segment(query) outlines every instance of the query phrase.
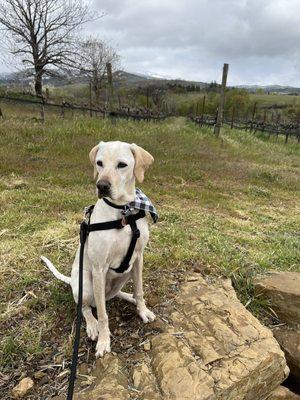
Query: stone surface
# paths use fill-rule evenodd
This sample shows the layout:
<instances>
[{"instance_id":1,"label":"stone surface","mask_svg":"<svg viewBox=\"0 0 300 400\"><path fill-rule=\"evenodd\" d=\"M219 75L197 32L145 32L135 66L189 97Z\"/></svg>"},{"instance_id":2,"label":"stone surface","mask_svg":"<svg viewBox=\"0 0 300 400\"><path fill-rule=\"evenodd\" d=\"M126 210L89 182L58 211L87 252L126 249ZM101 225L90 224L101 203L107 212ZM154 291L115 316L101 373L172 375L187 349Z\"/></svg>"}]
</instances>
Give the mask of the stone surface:
<instances>
[{"instance_id":1,"label":"stone surface","mask_svg":"<svg viewBox=\"0 0 300 400\"><path fill-rule=\"evenodd\" d=\"M272 393L267 399L268 400L300 400L300 396L292 392L287 388L283 386L279 386L279 387L275 389Z\"/></svg>"},{"instance_id":2,"label":"stone surface","mask_svg":"<svg viewBox=\"0 0 300 400\"><path fill-rule=\"evenodd\" d=\"M94 387L86 393L79 393L74 395L74 400L81 400L85 399L92 400L125 400L130 398L127 388L128 384L127 377L123 370L123 366L119 358L110 353L105 355L102 359L97 359L96 368L93 375L96 379L95 380Z\"/></svg>"},{"instance_id":3,"label":"stone surface","mask_svg":"<svg viewBox=\"0 0 300 400\"><path fill-rule=\"evenodd\" d=\"M162 400L156 383L155 376L152 374L151 369L146 362L142 362L142 363L135 366L132 373L132 377L134 386L138 391L140 397L144 400Z\"/></svg>"},{"instance_id":4,"label":"stone surface","mask_svg":"<svg viewBox=\"0 0 300 400\"><path fill-rule=\"evenodd\" d=\"M294 330L287 327L279 327L281 328L273 329L273 333L277 341L279 342L280 346L284 352L288 366L289 366L291 375L295 376L300 382L300 330Z\"/></svg>"},{"instance_id":5,"label":"stone surface","mask_svg":"<svg viewBox=\"0 0 300 400\"><path fill-rule=\"evenodd\" d=\"M12 393L13 398L17 399L19 398L23 398L30 390L34 385L34 383L32 379L28 377L24 378L18 383L18 385L13 388Z\"/></svg>"},{"instance_id":6,"label":"stone surface","mask_svg":"<svg viewBox=\"0 0 300 400\"><path fill-rule=\"evenodd\" d=\"M295 325L300 324L300 273L294 272L282 272L272 271L264 276L257 277L254 281L254 289L257 294L261 294L265 297L270 300L272 309L276 312L280 320L284 321L290 325Z\"/></svg>"},{"instance_id":7,"label":"stone surface","mask_svg":"<svg viewBox=\"0 0 300 400\"><path fill-rule=\"evenodd\" d=\"M76 394L75 400L133 399L154 400L265 400L270 394L289 375L283 354L271 331L261 325L256 318L252 316L238 300L229 280L210 282L197 274L182 285L181 291L166 311L164 320L168 320L155 335L147 336L152 346L144 352L142 345L136 354L132 356L127 355L123 360L116 355L110 354L97 361L97 367L94 373L95 379L89 390ZM141 338L142 344L146 338Z\"/></svg>"},{"instance_id":8,"label":"stone surface","mask_svg":"<svg viewBox=\"0 0 300 400\"><path fill-rule=\"evenodd\" d=\"M146 342L143 347L145 351L149 351L151 349L151 345L150 342Z\"/></svg>"}]
</instances>

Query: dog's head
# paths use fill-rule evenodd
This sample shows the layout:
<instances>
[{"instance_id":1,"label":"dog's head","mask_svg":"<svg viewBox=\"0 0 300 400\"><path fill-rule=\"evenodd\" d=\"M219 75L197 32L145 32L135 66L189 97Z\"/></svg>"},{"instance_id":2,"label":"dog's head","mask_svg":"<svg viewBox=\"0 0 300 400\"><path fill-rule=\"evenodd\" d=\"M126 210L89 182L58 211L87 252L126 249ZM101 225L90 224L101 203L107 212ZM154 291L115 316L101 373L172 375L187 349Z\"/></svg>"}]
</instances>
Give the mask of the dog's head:
<instances>
[{"instance_id":1,"label":"dog's head","mask_svg":"<svg viewBox=\"0 0 300 400\"><path fill-rule=\"evenodd\" d=\"M141 183L144 179L144 174L147 168L152 164L154 160L150 153L135 144L130 144L123 142L114 141L110 142L101 142L92 149L89 154L90 161L94 167L94 176L97 180L96 184L98 197L108 197L116 201L127 202L133 200L135 189L135 178Z\"/></svg>"}]
</instances>

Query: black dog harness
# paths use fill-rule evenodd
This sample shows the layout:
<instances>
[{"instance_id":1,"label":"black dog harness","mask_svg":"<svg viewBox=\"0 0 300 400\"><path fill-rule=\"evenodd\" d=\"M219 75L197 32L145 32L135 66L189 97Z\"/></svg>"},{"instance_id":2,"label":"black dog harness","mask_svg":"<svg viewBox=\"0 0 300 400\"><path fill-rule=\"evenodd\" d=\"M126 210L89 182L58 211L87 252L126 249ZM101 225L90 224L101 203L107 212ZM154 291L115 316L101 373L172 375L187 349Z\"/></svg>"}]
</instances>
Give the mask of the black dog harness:
<instances>
[{"instance_id":1,"label":"black dog harness","mask_svg":"<svg viewBox=\"0 0 300 400\"><path fill-rule=\"evenodd\" d=\"M138 239L140 236L140 232L137 226L136 222L137 220L145 217L145 211L140 210L135 214L124 216L120 219L106 222L96 223L90 224L90 218L94 208L94 205L93 205L86 208L85 213L85 218L81 225L80 231L83 236L83 241L85 242L88 235L91 232L103 230L118 229L123 229L126 225L130 225L132 232L132 236L130 244L127 252L123 260L120 265L117 269L111 269L117 273L123 273L129 268L131 259ZM104 202L110 206L117 209L124 210L126 206L115 205L105 198L103 198Z\"/></svg>"},{"instance_id":2,"label":"black dog harness","mask_svg":"<svg viewBox=\"0 0 300 400\"><path fill-rule=\"evenodd\" d=\"M131 259L138 239L141 235L136 223L137 220L145 217L145 211L140 210L135 214L124 216L120 219L104 222L91 224L90 220L94 207L94 205L85 208L85 217L80 226L80 244L79 267L79 285L76 324L76 328L75 335L73 352L71 370L69 381L67 400L72 400L73 396L77 365L80 336L80 328L82 320L82 304L83 282L83 268L84 248L86 240L90 232L114 229L123 229L126 225L130 225L132 232L132 238L127 252L123 260L118 268L112 270L117 273L124 273L129 268ZM119 206L112 203L104 197L103 199L107 205L124 211L126 206Z\"/></svg>"}]
</instances>

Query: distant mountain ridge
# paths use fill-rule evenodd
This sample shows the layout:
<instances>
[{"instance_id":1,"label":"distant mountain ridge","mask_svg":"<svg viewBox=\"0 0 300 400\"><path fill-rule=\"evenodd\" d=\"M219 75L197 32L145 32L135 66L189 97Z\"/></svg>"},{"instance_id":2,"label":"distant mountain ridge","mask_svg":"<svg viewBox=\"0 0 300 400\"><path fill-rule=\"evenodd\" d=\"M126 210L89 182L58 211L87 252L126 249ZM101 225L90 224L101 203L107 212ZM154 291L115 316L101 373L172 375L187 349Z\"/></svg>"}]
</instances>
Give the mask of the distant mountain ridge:
<instances>
[{"instance_id":1,"label":"distant mountain ridge","mask_svg":"<svg viewBox=\"0 0 300 400\"><path fill-rule=\"evenodd\" d=\"M149 74L136 73L121 70L113 72L114 81L125 86L131 86L135 87L152 85L161 86L167 85L195 86L203 89L210 84L208 83L181 79L177 79ZM274 92L286 94L292 94L290 93L300 94L300 87L287 86L281 85L234 85L233 87L255 92L260 89L264 90L266 92ZM45 84L49 84L55 86L63 86L72 83L74 84L87 83L87 78L82 76L65 75L59 78L58 77L52 78L46 77L44 80ZM20 73L0 73L0 84L27 84L33 79L27 77L24 73L18 72Z\"/></svg>"},{"instance_id":2,"label":"distant mountain ridge","mask_svg":"<svg viewBox=\"0 0 300 400\"><path fill-rule=\"evenodd\" d=\"M255 91L261 89L267 92L279 92L277 93L291 92L300 93L300 88L298 87L288 86L282 85L278 85L272 84L274 85L237 85L234 87L244 89L251 91Z\"/></svg>"}]
</instances>

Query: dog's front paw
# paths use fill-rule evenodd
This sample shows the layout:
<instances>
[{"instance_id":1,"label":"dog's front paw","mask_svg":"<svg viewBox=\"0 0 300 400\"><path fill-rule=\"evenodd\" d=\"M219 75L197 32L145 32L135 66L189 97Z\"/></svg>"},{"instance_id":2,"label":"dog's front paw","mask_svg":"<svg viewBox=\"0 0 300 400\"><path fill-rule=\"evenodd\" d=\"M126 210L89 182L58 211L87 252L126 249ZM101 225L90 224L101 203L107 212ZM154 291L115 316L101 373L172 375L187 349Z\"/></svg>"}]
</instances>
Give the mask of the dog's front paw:
<instances>
[{"instance_id":1,"label":"dog's front paw","mask_svg":"<svg viewBox=\"0 0 300 400\"><path fill-rule=\"evenodd\" d=\"M154 321L156 317L155 314L146 307L138 311L138 313L141 318L145 324L146 323L152 322Z\"/></svg>"},{"instance_id":2,"label":"dog's front paw","mask_svg":"<svg viewBox=\"0 0 300 400\"><path fill-rule=\"evenodd\" d=\"M99 322L95 319L97 318L94 318L89 320L88 319L86 327L87 335L90 339L94 341L97 339L99 330L98 323Z\"/></svg>"},{"instance_id":3,"label":"dog's front paw","mask_svg":"<svg viewBox=\"0 0 300 400\"><path fill-rule=\"evenodd\" d=\"M102 356L106 353L110 353L111 350L110 345L110 337L108 336L104 336L106 337L99 337L97 342L96 349L96 357L104 357Z\"/></svg>"}]
</instances>

